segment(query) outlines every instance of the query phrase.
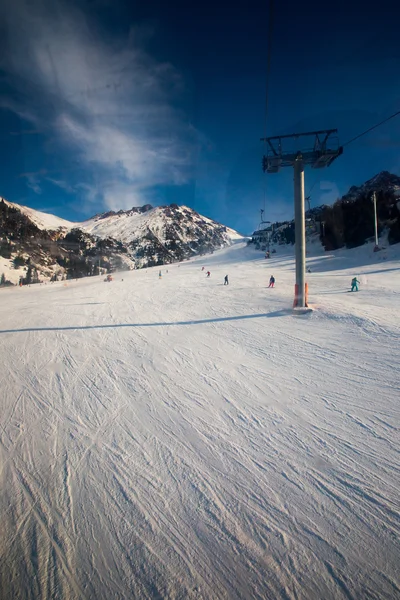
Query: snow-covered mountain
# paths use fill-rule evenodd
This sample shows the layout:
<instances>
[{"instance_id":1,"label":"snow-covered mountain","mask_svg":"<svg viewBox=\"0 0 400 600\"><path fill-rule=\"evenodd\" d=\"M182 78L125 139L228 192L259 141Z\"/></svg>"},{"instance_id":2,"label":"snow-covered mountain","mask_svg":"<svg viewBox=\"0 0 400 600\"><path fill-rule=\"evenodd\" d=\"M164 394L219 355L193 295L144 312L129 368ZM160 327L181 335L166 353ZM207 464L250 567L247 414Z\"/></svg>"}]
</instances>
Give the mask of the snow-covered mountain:
<instances>
[{"instance_id":1,"label":"snow-covered mountain","mask_svg":"<svg viewBox=\"0 0 400 600\"><path fill-rule=\"evenodd\" d=\"M149 229L161 240L168 241L171 227L176 234L174 239L178 238L183 242L189 243L203 237L209 238L211 232L221 234L226 243L244 238L238 232L200 214L186 206L180 206L173 204L167 206L153 207L149 204L139 207L134 207L128 210L112 211L98 214L88 220L81 222L73 222L0 198L7 205L21 212L39 229L49 231L69 231L73 229L80 229L103 239L110 237L127 244L141 236L147 234Z\"/></svg>"},{"instance_id":2,"label":"snow-covered mountain","mask_svg":"<svg viewBox=\"0 0 400 600\"><path fill-rule=\"evenodd\" d=\"M31 266L36 278L69 276L74 277L97 273L101 270L127 269L172 263L200 254L210 253L242 238L237 232L201 215L188 207L174 204L154 208L150 205L117 212L112 211L100 214L82 223L68 221L52 215L0 199L0 258L10 262L1 264L2 272L11 271L13 265L28 272ZM28 278L22 273L12 273L14 283Z\"/></svg>"},{"instance_id":3,"label":"snow-covered mountain","mask_svg":"<svg viewBox=\"0 0 400 600\"><path fill-rule=\"evenodd\" d=\"M8 206L18 211L24 215L40 230L55 231L59 230L68 231L75 227L79 227L80 223L74 223L51 214L42 212L19 204L10 202L3 198L0 198L0 200Z\"/></svg>"},{"instance_id":4,"label":"snow-covered mountain","mask_svg":"<svg viewBox=\"0 0 400 600\"><path fill-rule=\"evenodd\" d=\"M400 197L400 177L387 171L382 171L370 179L360 186L352 186L347 193L342 197L342 201L354 201L363 196L371 196L373 192L390 193L397 197Z\"/></svg>"},{"instance_id":5,"label":"snow-covered mountain","mask_svg":"<svg viewBox=\"0 0 400 600\"><path fill-rule=\"evenodd\" d=\"M173 204L154 208L150 205L125 211L113 212L98 215L91 219L81 224L81 228L91 234L104 239L110 237L119 241L126 245L141 267L144 263L148 265L150 260L171 262L199 254L211 252L225 246L242 237L237 232L201 215L188 207Z\"/></svg>"},{"instance_id":6,"label":"snow-covered mountain","mask_svg":"<svg viewBox=\"0 0 400 600\"><path fill-rule=\"evenodd\" d=\"M179 206L175 204L153 208L150 204L139 208L135 207L129 210L116 212L112 211L98 215L83 223L79 226L90 233L102 238L111 237L127 244L144 236L150 231L162 242L179 239L183 243L190 243L198 241L203 238L207 240L214 235L220 235L223 242L228 243L233 240L241 239L243 237L234 230L226 227L208 218L185 206Z\"/></svg>"}]
</instances>

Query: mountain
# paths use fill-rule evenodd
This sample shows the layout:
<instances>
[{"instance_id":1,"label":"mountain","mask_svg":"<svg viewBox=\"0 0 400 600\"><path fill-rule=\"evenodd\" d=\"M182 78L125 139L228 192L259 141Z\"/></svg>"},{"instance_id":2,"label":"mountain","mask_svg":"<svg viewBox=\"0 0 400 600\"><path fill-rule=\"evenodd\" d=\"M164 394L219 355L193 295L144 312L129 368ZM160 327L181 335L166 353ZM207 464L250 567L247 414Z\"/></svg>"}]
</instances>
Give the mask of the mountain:
<instances>
[{"instance_id":1,"label":"mountain","mask_svg":"<svg viewBox=\"0 0 400 600\"><path fill-rule=\"evenodd\" d=\"M10 202L1 197L1 201L10 208L19 212L30 220L38 229L42 230L55 231L60 230L67 231L78 225L51 214L38 211L25 206Z\"/></svg>"},{"instance_id":2,"label":"mountain","mask_svg":"<svg viewBox=\"0 0 400 600\"><path fill-rule=\"evenodd\" d=\"M47 279L73 278L120 270L167 264L214 251L243 237L237 232L201 215L188 207L174 204L153 208L150 204L125 211L111 211L96 215L83 223L76 223L1 199L0 204L0 273L7 272L8 279L17 284L21 279L25 284Z\"/></svg>"},{"instance_id":3,"label":"mountain","mask_svg":"<svg viewBox=\"0 0 400 600\"><path fill-rule=\"evenodd\" d=\"M353 248L362 245L369 240L374 237L374 209L372 199L373 193L376 193L378 232L380 236L385 230L389 244L400 243L400 177L389 172L383 171L359 186L352 186L346 194L331 206L323 205L306 211L306 231L310 240L318 235L325 250L331 251L342 247ZM269 234L272 243L283 244L287 243L293 244L295 240L294 220L281 223L274 223L268 235L268 230L253 233L253 241L263 249L268 242Z\"/></svg>"},{"instance_id":4,"label":"mountain","mask_svg":"<svg viewBox=\"0 0 400 600\"><path fill-rule=\"evenodd\" d=\"M134 257L138 265L142 266L182 260L198 254L205 254L229 244L234 240L242 237L237 232L199 214L188 207L172 204L168 206L163 206L154 208L149 205L139 208L134 208L128 211L110 212L99 215L83 223L82 227L91 234L103 238L109 237L118 240L127 246Z\"/></svg>"},{"instance_id":5,"label":"mountain","mask_svg":"<svg viewBox=\"0 0 400 600\"><path fill-rule=\"evenodd\" d=\"M373 191L382 193L382 192L390 194L395 198L400 198L400 177L387 171L383 171L359 186L352 186L347 193L340 199L344 202L351 202L356 200L363 196L372 196Z\"/></svg>"}]
</instances>

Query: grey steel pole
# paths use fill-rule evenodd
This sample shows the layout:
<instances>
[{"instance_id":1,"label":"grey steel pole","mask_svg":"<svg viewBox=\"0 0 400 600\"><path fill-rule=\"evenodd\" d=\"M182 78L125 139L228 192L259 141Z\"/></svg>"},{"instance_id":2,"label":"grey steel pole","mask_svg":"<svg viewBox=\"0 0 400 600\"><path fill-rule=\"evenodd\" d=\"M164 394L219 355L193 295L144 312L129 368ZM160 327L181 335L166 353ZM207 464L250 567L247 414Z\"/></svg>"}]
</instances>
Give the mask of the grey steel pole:
<instances>
[{"instance_id":1,"label":"grey steel pole","mask_svg":"<svg viewBox=\"0 0 400 600\"><path fill-rule=\"evenodd\" d=\"M376 193L374 191L373 193L374 212L374 216L375 234L375 245L377 248L378 244L378 236L377 217L376 197Z\"/></svg>"},{"instance_id":2,"label":"grey steel pole","mask_svg":"<svg viewBox=\"0 0 400 600\"><path fill-rule=\"evenodd\" d=\"M295 213L295 240L296 264L297 307L306 307L305 284L305 205L304 182L304 164L300 153L294 163L294 191Z\"/></svg>"}]
</instances>

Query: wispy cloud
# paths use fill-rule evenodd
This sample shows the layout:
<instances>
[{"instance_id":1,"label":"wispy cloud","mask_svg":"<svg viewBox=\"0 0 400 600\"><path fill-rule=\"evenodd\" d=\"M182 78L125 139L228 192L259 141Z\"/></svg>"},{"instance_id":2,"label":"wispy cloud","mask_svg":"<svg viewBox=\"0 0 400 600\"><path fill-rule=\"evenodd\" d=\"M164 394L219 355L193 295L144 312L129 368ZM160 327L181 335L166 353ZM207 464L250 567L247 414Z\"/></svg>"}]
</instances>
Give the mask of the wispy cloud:
<instances>
[{"instance_id":1,"label":"wispy cloud","mask_svg":"<svg viewBox=\"0 0 400 600\"><path fill-rule=\"evenodd\" d=\"M68 193L74 193L74 187L70 185L70 184L63 180L58 179L51 177L47 177L46 180L50 183L63 190Z\"/></svg>"},{"instance_id":2,"label":"wispy cloud","mask_svg":"<svg viewBox=\"0 0 400 600\"><path fill-rule=\"evenodd\" d=\"M27 185L34 193L39 195L42 194L42 189L40 185L40 180L41 174L39 171L37 174L33 173L29 173L23 174L20 176L26 179L26 183Z\"/></svg>"},{"instance_id":3,"label":"wispy cloud","mask_svg":"<svg viewBox=\"0 0 400 600\"><path fill-rule=\"evenodd\" d=\"M84 186L70 173L66 177L56 177L50 182L69 191L73 189L89 201L94 199L108 208L122 208L147 202L152 189L163 184L184 184L192 176L192 161L198 135L178 107L185 90L181 76L171 64L155 62L141 47L141 36L133 29L127 39L109 39L78 7L56 0L4 0L0 14L7 25L7 45L0 65L7 74L14 92L12 96L2 97L2 104L32 124L35 130L47 134L52 151L61 154L67 150L84 169ZM39 181L27 178L29 186L39 186Z\"/></svg>"}]
</instances>

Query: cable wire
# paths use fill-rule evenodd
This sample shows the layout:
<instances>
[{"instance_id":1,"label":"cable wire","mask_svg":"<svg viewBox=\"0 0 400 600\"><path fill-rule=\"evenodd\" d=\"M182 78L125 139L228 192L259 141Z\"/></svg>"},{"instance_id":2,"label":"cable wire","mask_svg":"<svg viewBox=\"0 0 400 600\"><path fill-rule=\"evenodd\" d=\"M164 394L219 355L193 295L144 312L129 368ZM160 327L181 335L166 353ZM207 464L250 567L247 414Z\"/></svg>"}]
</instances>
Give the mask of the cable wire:
<instances>
[{"instance_id":1,"label":"cable wire","mask_svg":"<svg viewBox=\"0 0 400 600\"><path fill-rule=\"evenodd\" d=\"M397 116L400 115L400 111L397 111L397 112L393 114L377 124L369 128L365 131L359 134L345 143L344 145L343 143L343 147L347 146L376 128L387 122Z\"/></svg>"},{"instance_id":2,"label":"cable wire","mask_svg":"<svg viewBox=\"0 0 400 600\"><path fill-rule=\"evenodd\" d=\"M270 73L271 67L272 42L272 38L274 18L274 0L269 0L269 8L268 31L267 60L266 84L265 101L265 107L264 130L264 140L266 139L267 135L268 112L269 102ZM266 178L264 175L264 213L266 208ZM266 141L264 141L264 149L266 146Z\"/></svg>"},{"instance_id":3,"label":"cable wire","mask_svg":"<svg viewBox=\"0 0 400 600\"><path fill-rule=\"evenodd\" d=\"M265 103L265 110L264 133L264 138L268 137L267 136L267 120L268 116L269 94L270 73L271 67L272 41L273 24L274 12L274 0L269 0L269 20L268 35L267 58L266 86Z\"/></svg>"}]
</instances>

